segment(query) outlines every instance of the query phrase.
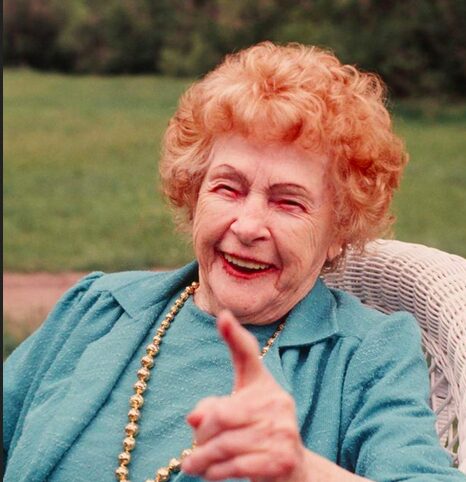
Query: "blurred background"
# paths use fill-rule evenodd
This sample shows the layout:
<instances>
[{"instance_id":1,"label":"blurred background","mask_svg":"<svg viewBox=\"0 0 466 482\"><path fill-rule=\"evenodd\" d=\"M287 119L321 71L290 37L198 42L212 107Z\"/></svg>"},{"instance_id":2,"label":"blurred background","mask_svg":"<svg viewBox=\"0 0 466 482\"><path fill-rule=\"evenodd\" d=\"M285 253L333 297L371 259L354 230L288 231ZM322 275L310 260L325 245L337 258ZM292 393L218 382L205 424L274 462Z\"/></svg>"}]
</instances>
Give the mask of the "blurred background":
<instances>
[{"instance_id":1,"label":"blurred background","mask_svg":"<svg viewBox=\"0 0 466 482\"><path fill-rule=\"evenodd\" d=\"M330 48L342 61L379 74L387 82L396 131L405 139L411 158L393 208L397 216L394 237L466 256L466 28L466 3L462 0L256 0L3 0L4 117L4 271L11 273L45 273L105 271L178 267L192 258L191 247L173 229L170 212L162 199L158 188L157 165L162 134L181 94L188 85L218 63L224 55L265 39L283 43L293 41ZM22 329L14 332L13 312L4 313L7 342L13 345L42 320L44 313L28 313Z\"/></svg>"}]
</instances>

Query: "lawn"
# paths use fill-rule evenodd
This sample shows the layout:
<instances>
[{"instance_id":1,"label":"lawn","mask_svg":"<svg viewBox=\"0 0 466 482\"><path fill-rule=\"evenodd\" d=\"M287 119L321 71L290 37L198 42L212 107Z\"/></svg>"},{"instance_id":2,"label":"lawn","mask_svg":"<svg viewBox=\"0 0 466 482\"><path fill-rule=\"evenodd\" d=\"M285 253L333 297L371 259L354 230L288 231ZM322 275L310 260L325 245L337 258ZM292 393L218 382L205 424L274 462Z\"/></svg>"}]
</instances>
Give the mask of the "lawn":
<instances>
[{"instance_id":1,"label":"lawn","mask_svg":"<svg viewBox=\"0 0 466 482\"><path fill-rule=\"evenodd\" d=\"M395 197L394 210L397 216L397 222L395 226L395 234L397 239L424 244L466 257L466 102L456 104L442 105L432 101L423 101L399 103L395 110L396 114L395 123L397 130L405 140L410 154L410 161L406 169L400 190Z\"/></svg>"},{"instance_id":2,"label":"lawn","mask_svg":"<svg viewBox=\"0 0 466 482\"><path fill-rule=\"evenodd\" d=\"M10 271L114 270L180 266L192 257L191 247L173 229L170 212L161 197L157 181L157 162L162 134L182 92L190 81L151 76L119 77L68 76L7 69L4 73L4 269ZM411 156L402 187L395 200L395 209L398 219L394 232L398 239L426 244L466 256L466 135L466 103L444 105L425 101L394 103L397 130L406 140Z\"/></svg>"},{"instance_id":3,"label":"lawn","mask_svg":"<svg viewBox=\"0 0 466 482\"><path fill-rule=\"evenodd\" d=\"M159 193L157 183L157 161L161 136L187 82L153 77L130 77L108 78L47 75L22 70L8 71L4 75L4 261L4 269L17 271L106 270L178 265L191 258L190 249L173 232L170 215Z\"/></svg>"}]
</instances>

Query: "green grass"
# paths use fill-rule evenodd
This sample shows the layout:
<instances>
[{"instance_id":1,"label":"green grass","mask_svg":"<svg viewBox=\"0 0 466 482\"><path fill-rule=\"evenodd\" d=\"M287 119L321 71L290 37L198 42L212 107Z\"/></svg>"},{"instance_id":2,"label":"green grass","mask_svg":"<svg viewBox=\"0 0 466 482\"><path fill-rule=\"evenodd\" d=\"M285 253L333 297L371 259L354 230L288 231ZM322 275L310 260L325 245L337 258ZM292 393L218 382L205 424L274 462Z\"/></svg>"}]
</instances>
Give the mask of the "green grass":
<instances>
[{"instance_id":1,"label":"green grass","mask_svg":"<svg viewBox=\"0 0 466 482\"><path fill-rule=\"evenodd\" d=\"M395 199L394 208L397 218L395 233L397 239L429 245L453 253L466 257L466 102L453 105L443 105L427 100L400 104L396 110L396 129L406 141L410 160L405 172L401 188Z\"/></svg>"},{"instance_id":2,"label":"green grass","mask_svg":"<svg viewBox=\"0 0 466 482\"><path fill-rule=\"evenodd\" d=\"M107 270L178 265L191 258L190 249L173 232L171 217L157 189L157 162L161 136L169 118L176 108L177 100L187 83L183 81L153 77L122 77L116 78L78 77L44 74L21 70L7 71L4 75L4 235L4 269L20 271L45 270L49 271L102 269Z\"/></svg>"},{"instance_id":3,"label":"green grass","mask_svg":"<svg viewBox=\"0 0 466 482\"><path fill-rule=\"evenodd\" d=\"M171 216L158 191L157 178L157 162L162 134L182 92L190 81L151 76L123 77L68 76L7 69L4 73L4 268L11 271L115 270L179 266L192 257L191 247L172 229ZM466 172L465 151L466 104L447 107L427 102L415 102L395 106L397 130L406 138L411 157L402 188L396 199L395 208L398 218L396 238L423 243L466 256Z\"/></svg>"}]
</instances>

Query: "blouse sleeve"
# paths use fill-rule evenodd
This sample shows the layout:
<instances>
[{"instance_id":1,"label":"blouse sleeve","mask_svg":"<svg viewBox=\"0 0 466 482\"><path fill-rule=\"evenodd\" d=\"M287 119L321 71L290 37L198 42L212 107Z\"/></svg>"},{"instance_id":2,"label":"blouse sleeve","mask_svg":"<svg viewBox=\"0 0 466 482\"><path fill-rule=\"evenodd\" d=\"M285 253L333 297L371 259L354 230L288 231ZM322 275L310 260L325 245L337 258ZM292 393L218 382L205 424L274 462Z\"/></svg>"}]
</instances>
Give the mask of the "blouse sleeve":
<instances>
[{"instance_id":1,"label":"blouse sleeve","mask_svg":"<svg viewBox=\"0 0 466 482\"><path fill-rule=\"evenodd\" d=\"M451 466L450 457L440 445L435 429L435 416L428 405L429 387L427 366L422 352L419 326L409 314L397 313L388 317L366 335L353 355L348 365L343 396L344 412L343 416L341 457L347 467L353 467L354 472L377 482L401 481L418 482L424 481L439 482L466 481L466 476Z\"/></svg>"},{"instance_id":2,"label":"blouse sleeve","mask_svg":"<svg viewBox=\"0 0 466 482\"><path fill-rule=\"evenodd\" d=\"M89 308L85 305L92 303L92 296L86 296L91 286L95 280L101 277L103 273L95 272L86 276L64 294L39 329L18 346L5 362L3 370L3 439L4 461L7 460L8 452L16 433L18 433L28 406L44 374L55 358L66 340L73 331L83 314Z\"/></svg>"}]
</instances>

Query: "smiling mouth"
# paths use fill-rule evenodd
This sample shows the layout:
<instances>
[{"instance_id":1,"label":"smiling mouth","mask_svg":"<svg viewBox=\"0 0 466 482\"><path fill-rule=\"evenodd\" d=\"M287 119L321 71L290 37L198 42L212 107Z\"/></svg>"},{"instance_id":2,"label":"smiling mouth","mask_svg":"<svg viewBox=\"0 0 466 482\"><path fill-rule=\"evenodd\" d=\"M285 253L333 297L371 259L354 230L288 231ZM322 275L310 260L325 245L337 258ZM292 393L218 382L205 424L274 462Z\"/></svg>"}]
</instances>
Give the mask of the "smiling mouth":
<instances>
[{"instance_id":1,"label":"smiling mouth","mask_svg":"<svg viewBox=\"0 0 466 482\"><path fill-rule=\"evenodd\" d=\"M250 275L262 273L266 272L273 268L273 264L260 263L255 261L247 260L232 255L227 253L221 253L223 259L225 263L230 269L239 274L246 275Z\"/></svg>"}]
</instances>

